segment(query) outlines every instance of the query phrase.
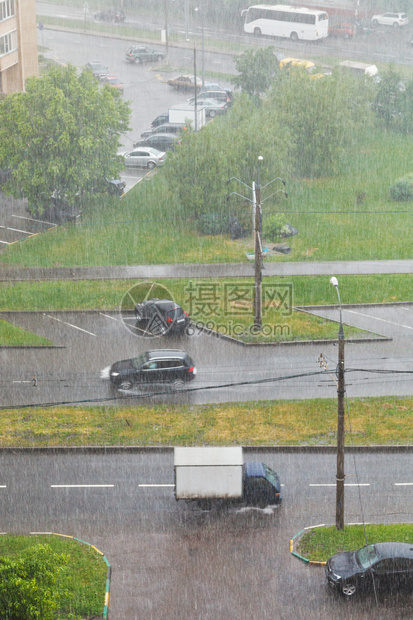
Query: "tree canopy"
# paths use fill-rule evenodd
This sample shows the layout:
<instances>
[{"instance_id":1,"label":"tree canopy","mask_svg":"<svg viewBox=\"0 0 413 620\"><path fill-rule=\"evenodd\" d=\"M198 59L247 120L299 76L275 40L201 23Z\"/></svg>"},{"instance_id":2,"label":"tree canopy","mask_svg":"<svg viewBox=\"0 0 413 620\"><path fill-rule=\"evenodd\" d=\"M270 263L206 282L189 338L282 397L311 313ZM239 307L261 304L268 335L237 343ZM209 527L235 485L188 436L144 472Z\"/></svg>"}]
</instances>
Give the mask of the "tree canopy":
<instances>
[{"instance_id":1,"label":"tree canopy","mask_svg":"<svg viewBox=\"0 0 413 620\"><path fill-rule=\"evenodd\" d=\"M268 47L255 50L249 50L245 52L240 56L234 58L235 66L238 72L234 79L235 86L250 95L258 97L266 92L272 84L278 73L279 69L274 52L274 48Z\"/></svg>"},{"instance_id":2,"label":"tree canopy","mask_svg":"<svg viewBox=\"0 0 413 620\"><path fill-rule=\"evenodd\" d=\"M28 197L29 209L42 211L52 195L74 206L81 196L89 194L105 176L111 178L118 175L122 167L121 159L117 157L120 134L128 129L130 113L129 103L123 102L119 93L108 86L102 87L89 71L84 70L78 75L76 67L70 65L66 67L55 67L43 78L28 78L25 92L12 94L0 102L0 167L13 169L13 176L3 189L15 197Z\"/></svg>"}]
</instances>

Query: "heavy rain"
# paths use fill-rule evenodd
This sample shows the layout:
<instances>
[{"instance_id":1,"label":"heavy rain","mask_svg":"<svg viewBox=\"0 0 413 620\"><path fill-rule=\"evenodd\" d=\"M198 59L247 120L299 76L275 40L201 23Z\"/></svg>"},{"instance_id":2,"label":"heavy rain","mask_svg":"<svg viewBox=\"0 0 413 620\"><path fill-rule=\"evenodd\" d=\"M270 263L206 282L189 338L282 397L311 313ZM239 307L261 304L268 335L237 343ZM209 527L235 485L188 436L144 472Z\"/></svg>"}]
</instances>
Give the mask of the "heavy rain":
<instances>
[{"instance_id":1,"label":"heavy rain","mask_svg":"<svg viewBox=\"0 0 413 620\"><path fill-rule=\"evenodd\" d=\"M380 565L351 573L336 574L325 564L332 555L381 542L412 543L413 473L411 468L413 395L412 228L413 174L413 11L409 0L310 0L282 5L250 5L242 0L0 0L0 358L1 362L0 507L2 538L58 535L84 541L106 559L108 574L88 615L69 605L55 617L170 620L412 618L413 550L409 547L400 560L393 546Z\"/></svg>"}]
</instances>

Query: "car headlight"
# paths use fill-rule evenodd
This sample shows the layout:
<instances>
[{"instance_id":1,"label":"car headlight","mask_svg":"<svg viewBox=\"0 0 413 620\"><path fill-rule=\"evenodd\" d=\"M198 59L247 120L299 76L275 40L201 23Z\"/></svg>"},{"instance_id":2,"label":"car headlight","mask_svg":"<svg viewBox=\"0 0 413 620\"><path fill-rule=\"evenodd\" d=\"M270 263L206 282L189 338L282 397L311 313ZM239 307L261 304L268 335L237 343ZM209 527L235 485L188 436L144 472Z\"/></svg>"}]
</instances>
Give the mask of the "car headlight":
<instances>
[{"instance_id":1,"label":"car headlight","mask_svg":"<svg viewBox=\"0 0 413 620\"><path fill-rule=\"evenodd\" d=\"M119 375L119 373L117 372L111 372L111 376L114 377L120 376Z\"/></svg>"}]
</instances>

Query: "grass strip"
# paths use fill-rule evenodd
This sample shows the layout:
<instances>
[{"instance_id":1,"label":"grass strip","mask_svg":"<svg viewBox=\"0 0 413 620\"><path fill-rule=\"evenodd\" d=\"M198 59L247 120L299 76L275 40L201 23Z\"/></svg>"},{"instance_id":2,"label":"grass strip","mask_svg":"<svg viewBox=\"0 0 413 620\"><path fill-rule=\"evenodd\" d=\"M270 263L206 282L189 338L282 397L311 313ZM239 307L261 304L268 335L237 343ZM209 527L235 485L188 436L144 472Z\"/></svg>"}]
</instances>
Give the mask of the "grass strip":
<instances>
[{"instance_id":1,"label":"grass strip","mask_svg":"<svg viewBox=\"0 0 413 620\"><path fill-rule=\"evenodd\" d=\"M102 556L91 546L82 544L76 540L50 535L43 535L27 537L23 536L4 535L0 537L0 556L16 557L25 549L41 544L46 544L56 553L65 555L68 559L68 566L58 575L55 586L60 602L58 618L76 620L94 617L102 617L104 604L107 570L106 564Z\"/></svg>"},{"instance_id":2,"label":"grass strip","mask_svg":"<svg viewBox=\"0 0 413 620\"><path fill-rule=\"evenodd\" d=\"M354 551L362 547L366 544L370 544L380 542L400 542L413 543L413 525L411 524L370 524L366 525L366 536L362 525L355 525L347 526L342 530L338 530L333 526L315 528L306 532L300 539L296 549L295 550L302 556L312 561L320 562L324 562L335 553L343 551Z\"/></svg>"},{"instance_id":3,"label":"grass strip","mask_svg":"<svg viewBox=\"0 0 413 620\"><path fill-rule=\"evenodd\" d=\"M145 404L137 406L44 407L9 409L3 407L0 419L0 447L109 446L231 445L276 446L332 446L336 445L337 402L335 398L298 401L265 401L211 405L181 405L169 404L150 406ZM349 399L349 414L351 418L352 436L346 430L346 444L358 446L381 445L411 445L413 441L413 430L410 423L413 412L413 397L378 397L380 398Z\"/></svg>"},{"instance_id":4,"label":"grass strip","mask_svg":"<svg viewBox=\"0 0 413 620\"><path fill-rule=\"evenodd\" d=\"M54 344L47 339L14 325L4 320L0 320L0 346L51 346Z\"/></svg>"}]
</instances>

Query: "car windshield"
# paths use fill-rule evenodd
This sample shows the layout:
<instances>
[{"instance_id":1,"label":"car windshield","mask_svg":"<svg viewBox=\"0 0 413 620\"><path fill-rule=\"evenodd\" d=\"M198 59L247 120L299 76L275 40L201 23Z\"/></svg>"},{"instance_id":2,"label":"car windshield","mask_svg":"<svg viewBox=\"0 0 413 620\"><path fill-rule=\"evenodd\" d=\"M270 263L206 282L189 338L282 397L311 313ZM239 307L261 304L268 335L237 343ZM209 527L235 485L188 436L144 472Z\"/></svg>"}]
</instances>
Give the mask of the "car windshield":
<instances>
[{"instance_id":1,"label":"car windshield","mask_svg":"<svg viewBox=\"0 0 413 620\"><path fill-rule=\"evenodd\" d=\"M277 487L279 483L279 481L278 477L274 471L272 470L267 466L265 466L265 476L268 481L275 487Z\"/></svg>"},{"instance_id":2,"label":"car windshield","mask_svg":"<svg viewBox=\"0 0 413 620\"><path fill-rule=\"evenodd\" d=\"M368 545L359 550L356 554L356 557L361 566L366 569L368 568L378 560L378 558L375 547L374 545Z\"/></svg>"},{"instance_id":3,"label":"car windshield","mask_svg":"<svg viewBox=\"0 0 413 620\"><path fill-rule=\"evenodd\" d=\"M132 365L135 369L139 369L146 360L146 354L142 354L132 360Z\"/></svg>"}]
</instances>

